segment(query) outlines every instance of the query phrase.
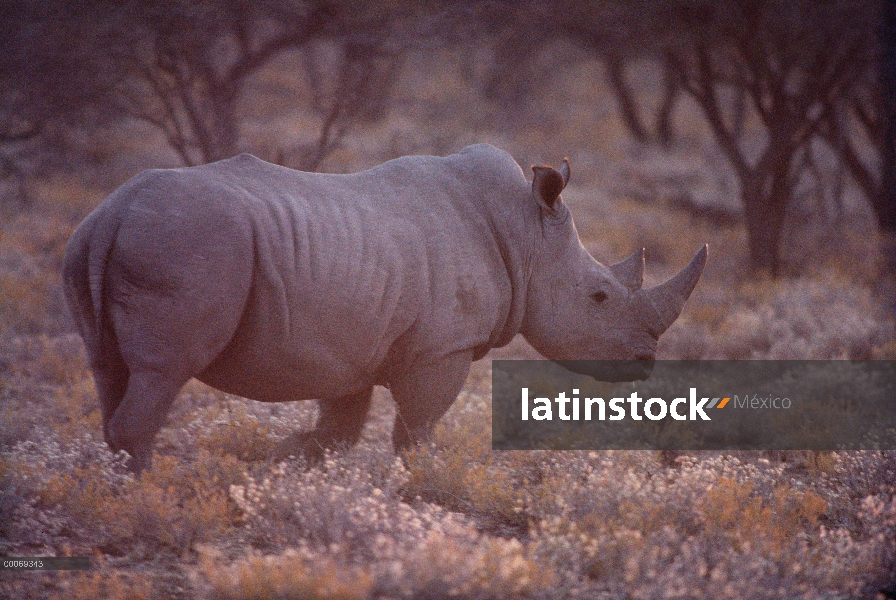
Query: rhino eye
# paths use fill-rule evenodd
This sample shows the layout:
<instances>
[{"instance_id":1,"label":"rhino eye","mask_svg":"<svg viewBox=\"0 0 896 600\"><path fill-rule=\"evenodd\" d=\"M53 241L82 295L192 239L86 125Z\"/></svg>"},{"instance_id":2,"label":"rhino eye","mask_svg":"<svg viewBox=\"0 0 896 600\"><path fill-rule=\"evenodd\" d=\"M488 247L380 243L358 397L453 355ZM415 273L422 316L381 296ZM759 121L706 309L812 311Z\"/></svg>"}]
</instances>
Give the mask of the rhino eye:
<instances>
[{"instance_id":1,"label":"rhino eye","mask_svg":"<svg viewBox=\"0 0 896 600\"><path fill-rule=\"evenodd\" d=\"M607 299L607 295L604 291L600 291L595 293L591 296L594 301L598 303L600 303L606 300Z\"/></svg>"}]
</instances>

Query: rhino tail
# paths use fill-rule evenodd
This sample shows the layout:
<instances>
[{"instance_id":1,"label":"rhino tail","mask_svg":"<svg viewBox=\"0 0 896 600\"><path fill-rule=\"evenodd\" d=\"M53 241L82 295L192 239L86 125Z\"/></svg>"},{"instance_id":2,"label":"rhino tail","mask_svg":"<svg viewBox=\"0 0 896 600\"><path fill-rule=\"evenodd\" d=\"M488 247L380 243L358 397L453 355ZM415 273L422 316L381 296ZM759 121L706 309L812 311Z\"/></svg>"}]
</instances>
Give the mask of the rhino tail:
<instances>
[{"instance_id":1,"label":"rhino tail","mask_svg":"<svg viewBox=\"0 0 896 600\"><path fill-rule=\"evenodd\" d=\"M108 315L105 313L104 294L105 271L115 239L118 227L108 227L109 223L101 222L98 213L89 216L74 233L66 248L63 267L63 285L69 310L84 341L92 368L102 368L106 366L123 366L123 362Z\"/></svg>"}]
</instances>

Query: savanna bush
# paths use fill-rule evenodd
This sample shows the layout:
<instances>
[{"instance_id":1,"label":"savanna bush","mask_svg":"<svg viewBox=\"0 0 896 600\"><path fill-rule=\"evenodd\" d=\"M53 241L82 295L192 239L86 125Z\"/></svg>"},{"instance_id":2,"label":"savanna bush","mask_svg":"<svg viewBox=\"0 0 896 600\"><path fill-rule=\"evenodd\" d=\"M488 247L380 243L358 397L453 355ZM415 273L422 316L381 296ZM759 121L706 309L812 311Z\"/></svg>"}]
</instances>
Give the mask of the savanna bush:
<instances>
[{"instance_id":1,"label":"savanna bush","mask_svg":"<svg viewBox=\"0 0 896 600\"><path fill-rule=\"evenodd\" d=\"M860 508L873 500L837 497L838 484L831 478L822 477L816 489L807 489L803 482L788 477L784 467L763 459L747 463L733 457L680 458L678 470L636 469L622 470L607 453L591 453L590 457L567 453L560 469L551 469L552 488L565 490L556 496L553 507L530 508L541 517L534 534L538 544L535 553L548 563L567 567L569 577L585 575L594 581L592 589L634 597L665 598L689 594L699 597L741 597L746 585L754 598L798 597L806 594L861 595L884 580L893 554L887 535L869 534L865 527L846 527L831 518L833 505L849 505L852 514L864 514ZM885 515L891 493L873 499L876 514ZM890 531L889 517L877 516L877 527Z\"/></svg>"},{"instance_id":2,"label":"savanna bush","mask_svg":"<svg viewBox=\"0 0 896 600\"><path fill-rule=\"evenodd\" d=\"M372 581L370 574L360 568L343 566L327 560L312 561L307 559L291 548L278 555L262 556L258 555L250 556L227 565L222 553L211 547L200 547L200 566L193 578L204 597L214 600L286 600L296 598L307 600L361 600L369 597Z\"/></svg>"},{"instance_id":3,"label":"savanna bush","mask_svg":"<svg viewBox=\"0 0 896 600\"><path fill-rule=\"evenodd\" d=\"M126 453L113 455L104 442L96 441L90 433L66 445L52 433L48 433L44 442L25 441L16 445L7 456L12 486L21 502L14 513L16 523L22 524L23 530L14 532L16 537L30 535L26 528L41 522L47 539L66 529L76 530L83 543L98 545L115 554L167 551L180 554L194 543L213 539L233 525L237 516L236 506L227 496L228 486L242 481L244 466L232 457L214 457L202 451L194 462L184 464L171 457L158 456L150 470L137 479L126 468Z\"/></svg>"},{"instance_id":4,"label":"savanna bush","mask_svg":"<svg viewBox=\"0 0 896 600\"><path fill-rule=\"evenodd\" d=\"M883 357L892 343L894 323L867 285L830 274L825 276L805 277L797 279L763 280L740 285L740 293L732 296L723 312L707 307L697 307L695 314L673 325L661 341L660 355L666 358L707 359L867 359Z\"/></svg>"},{"instance_id":5,"label":"savanna bush","mask_svg":"<svg viewBox=\"0 0 896 600\"><path fill-rule=\"evenodd\" d=\"M268 548L281 545L330 549L338 554L371 558L388 550L383 544L421 537L434 517L421 516L408 505L399 501L398 492L407 475L401 461L385 449L364 448L341 456L328 455L321 465L306 470L301 463L280 462L260 480L250 476L244 485L230 485L229 495L242 512L250 539L259 547Z\"/></svg>"},{"instance_id":6,"label":"savanna bush","mask_svg":"<svg viewBox=\"0 0 896 600\"><path fill-rule=\"evenodd\" d=\"M507 462L494 453L486 453L479 455L470 452L470 446L477 443L468 441L457 446L441 445L422 446L407 453L405 457L408 474L407 481L402 490L402 495L409 499L422 499L475 517L482 527L495 531L508 531L524 532L528 525L519 488L524 481L525 471L514 471Z\"/></svg>"},{"instance_id":7,"label":"savanna bush","mask_svg":"<svg viewBox=\"0 0 896 600\"><path fill-rule=\"evenodd\" d=\"M233 411L223 411L205 427L198 440L199 446L216 455L223 456L232 456L247 462L263 460L269 457L276 443L271 436L271 427L259 420L256 416L249 413L242 405L238 405Z\"/></svg>"},{"instance_id":8,"label":"savanna bush","mask_svg":"<svg viewBox=\"0 0 896 600\"><path fill-rule=\"evenodd\" d=\"M99 572L73 573L68 578L67 584L60 595L61 600L94 600L100 598L107 600L152 600L160 596L154 592L152 580L149 575L138 573L124 573L108 569L100 569Z\"/></svg>"}]
</instances>

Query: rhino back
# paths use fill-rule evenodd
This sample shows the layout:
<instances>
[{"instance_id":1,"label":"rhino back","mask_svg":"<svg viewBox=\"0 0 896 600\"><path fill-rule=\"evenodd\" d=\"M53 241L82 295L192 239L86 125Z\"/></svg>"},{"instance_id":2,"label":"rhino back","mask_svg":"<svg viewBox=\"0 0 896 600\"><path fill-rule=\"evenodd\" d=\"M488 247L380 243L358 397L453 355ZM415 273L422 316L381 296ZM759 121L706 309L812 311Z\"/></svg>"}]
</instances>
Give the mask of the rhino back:
<instances>
[{"instance_id":1,"label":"rhino back","mask_svg":"<svg viewBox=\"0 0 896 600\"><path fill-rule=\"evenodd\" d=\"M222 312L239 312L238 322L228 344L200 377L211 384L248 397L273 400L345 395L375 382L382 383L421 357L442 355L466 348L486 348L500 335L510 309L510 283L490 219L477 195L482 185L470 176L482 169L469 160L407 157L352 176L299 173L245 155L198 168L159 172L141 184L144 191L128 207L117 245L131 248L118 256L139 270L175 279L209 278L209 270L173 272L201 257L213 256L224 264L214 265L230 288L219 292ZM262 373L260 377L246 377L247 372Z\"/></svg>"}]
</instances>

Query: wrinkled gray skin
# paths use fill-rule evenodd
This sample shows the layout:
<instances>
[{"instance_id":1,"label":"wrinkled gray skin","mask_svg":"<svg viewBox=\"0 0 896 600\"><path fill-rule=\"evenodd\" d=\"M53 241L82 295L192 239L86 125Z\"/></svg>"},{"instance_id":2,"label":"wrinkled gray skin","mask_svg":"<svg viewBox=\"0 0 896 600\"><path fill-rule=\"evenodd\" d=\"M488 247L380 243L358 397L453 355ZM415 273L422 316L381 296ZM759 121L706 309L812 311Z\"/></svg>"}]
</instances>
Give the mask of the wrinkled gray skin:
<instances>
[{"instance_id":1,"label":"wrinkled gray skin","mask_svg":"<svg viewBox=\"0 0 896 600\"><path fill-rule=\"evenodd\" d=\"M354 175L300 173L244 155L200 167L142 172L111 195L82 222L68 243L64 263L65 294L87 348L101 403L105 438L113 450L126 449L137 472L149 465L153 440L179 390L192 376L227 393L270 402L320 398L320 416L315 430L290 436L276 454L321 457L322 450L356 443L368 410L374 385L389 386L398 410L392 439L397 450L425 439L459 393L472 362L521 333L540 352L550 359L648 359L654 356L658 336L674 321L701 273L706 255L705 246L684 271L662 286L642 291L643 251L608 269L593 259L580 244L570 213L559 196L569 177L569 168L535 167L532 185L510 155L489 145L475 145L448 157L406 156Z\"/></svg>"}]
</instances>

